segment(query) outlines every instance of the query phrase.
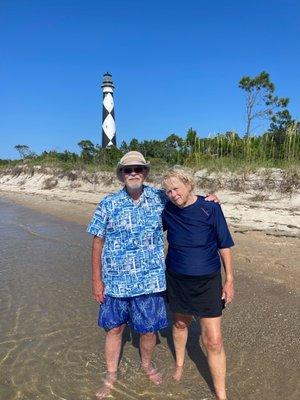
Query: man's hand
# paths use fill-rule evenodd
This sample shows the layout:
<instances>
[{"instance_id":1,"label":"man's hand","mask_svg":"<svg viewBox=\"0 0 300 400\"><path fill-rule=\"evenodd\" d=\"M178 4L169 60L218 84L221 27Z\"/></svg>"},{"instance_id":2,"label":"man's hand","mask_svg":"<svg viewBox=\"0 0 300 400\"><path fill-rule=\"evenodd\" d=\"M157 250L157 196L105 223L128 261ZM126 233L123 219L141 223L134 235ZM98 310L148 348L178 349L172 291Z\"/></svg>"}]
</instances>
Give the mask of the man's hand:
<instances>
[{"instance_id":1,"label":"man's hand","mask_svg":"<svg viewBox=\"0 0 300 400\"><path fill-rule=\"evenodd\" d=\"M222 300L225 300L225 304L227 304L231 303L234 297L234 286L233 281L226 281L223 287L222 294Z\"/></svg>"},{"instance_id":2,"label":"man's hand","mask_svg":"<svg viewBox=\"0 0 300 400\"><path fill-rule=\"evenodd\" d=\"M103 303L104 299L104 285L103 281L99 280L94 281L93 279L92 284L92 294L94 299L99 303Z\"/></svg>"},{"instance_id":3,"label":"man's hand","mask_svg":"<svg viewBox=\"0 0 300 400\"><path fill-rule=\"evenodd\" d=\"M212 201L216 203L220 203L220 201L218 197L214 194L208 194L210 193L206 194L205 201Z\"/></svg>"}]
</instances>

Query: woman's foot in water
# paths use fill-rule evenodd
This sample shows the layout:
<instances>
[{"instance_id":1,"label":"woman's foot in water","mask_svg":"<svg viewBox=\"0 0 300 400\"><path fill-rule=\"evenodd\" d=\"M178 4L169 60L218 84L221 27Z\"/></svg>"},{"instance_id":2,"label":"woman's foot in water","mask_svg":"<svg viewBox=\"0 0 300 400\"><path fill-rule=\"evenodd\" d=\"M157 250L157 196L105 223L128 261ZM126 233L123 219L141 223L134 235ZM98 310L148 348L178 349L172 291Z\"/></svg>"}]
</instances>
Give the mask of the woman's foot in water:
<instances>
[{"instance_id":1,"label":"woman's foot in water","mask_svg":"<svg viewBox=\"0 0 300 400\"><path fill-rule=\"evenodd\" d=\"M174 380L178 382L182 380L181 379L183 374L183 366L184 365L180 366L176 364L175 365L174 371L172 375L172 376Z\"/></svg>"}]
</instances>

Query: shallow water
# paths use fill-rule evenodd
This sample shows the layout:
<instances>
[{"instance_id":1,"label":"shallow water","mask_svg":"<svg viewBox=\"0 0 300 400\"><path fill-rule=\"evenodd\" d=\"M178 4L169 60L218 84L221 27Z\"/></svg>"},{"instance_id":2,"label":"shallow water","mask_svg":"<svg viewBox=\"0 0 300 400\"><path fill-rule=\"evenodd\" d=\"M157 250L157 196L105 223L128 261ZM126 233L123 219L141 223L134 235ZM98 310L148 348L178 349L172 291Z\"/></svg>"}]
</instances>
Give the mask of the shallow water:
<instances>
[{"instance_id":1,"label":"shallow water","mask_svg":"<svg viewBox=\"0 0 300 400\"><path fill-rule=\"evenodd\" d=\"M15 204L0 200L0 235L1 239L0 282L0 307L1 317L0 340L0 399L93 399L104 375L105 365L102 352L104 335L96 325L97 313L97 306L90 294L90 238L85 232L85 227L75 224L65 222L43 214L39 214ZM166 381L162 388L157 388L150 384L140 369L138 353L138 338L128 329L124 338L124 345L122 361L120 367L120 377L112 396L117 399L137 399L182 398L184 388L177 390ZM166 340L162 337L163 343L159 343L159 357L157 350L156 365L166 372L165 361L171 368L172 358Z\"/></svg>"},{"instance_id":2,"label":"shallow water","mask_svg":"<svg viewBox=\"0 0 300 400\"><path fill-rule=\"evenodd\" d=\"M98 307L90 295L90 238L85 232L85 227L40 214L10 202L0 200L0 368L0 400L20 399L25 400L43 399L93 400L105 374L105 365L103 353L104 334L96 325ZM225 317L224 326L225 341L228 347L230 399L267 399L298 398L295 386L297 361L293 348L297 341L296 324L288 325L295 316L292 305L296 304L294 297L289 296L281 287L275 288L267 286L257 287L253 282L244 280L245 276L238 273L238 283L241 293L238 305ZM128 329L125 335L119 378L112 393L111 399L178 399L197 400L212 399L211 383L204 355L199 345L199 328L194 323L190 329L184 378L182 384L175 384L171 379L173 356L169 330L160 333L154 356L155 365L164 373L164 382L159 388L152 385L140 370L138 350L138 337ZM281 316L284 312L285 322L274 314L274 300L280 293L282 300L276 310ZM262 296L266 299L262 309L256 306L255 312L249 301L251 295L253 303ZM282 346L282 329L285 341ZM269 329L274 324L276 331Z\"/></svg>"}]
</instances>

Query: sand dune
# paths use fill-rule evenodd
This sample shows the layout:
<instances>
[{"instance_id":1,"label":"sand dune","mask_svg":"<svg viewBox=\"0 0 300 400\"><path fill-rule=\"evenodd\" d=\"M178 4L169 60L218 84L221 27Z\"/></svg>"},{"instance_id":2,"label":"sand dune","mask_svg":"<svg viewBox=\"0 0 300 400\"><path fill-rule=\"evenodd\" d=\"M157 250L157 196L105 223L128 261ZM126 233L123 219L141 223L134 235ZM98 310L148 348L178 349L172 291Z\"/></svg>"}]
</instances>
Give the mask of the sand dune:
<instances>
[{"instance_id":1,"label":"sand dune","mask_svg":"<svg viewBox=\"0 0 300 400\"><path fill-rule=\"evenodd\" d=\"M274 169L254 174L242 175L235 175L229 172L216 174L204 170L195 172L195 177L198 183L196 193L203 194L209 192L217 192L226 216L231 226L243 230L256 230L281 235L299 237L300 227L300 192L298 187L287 189L284 185L284 173L280 170ZM56 202L72 203L73 212L58 213L68 219L74 220L73 214L82 214L79 221L86 222L100 199L106 194L116 190L121 186L113 173L107 172L88 173L84 171L72 171L64 172L49 168L33 167L29 168L23 167L0 175L0 191L8 197L34 208L44 207L44 200L48 201L49 213L55 207ZM148 184L159 186L160 178L156 175Z\"/></svg>"}]
</instances>

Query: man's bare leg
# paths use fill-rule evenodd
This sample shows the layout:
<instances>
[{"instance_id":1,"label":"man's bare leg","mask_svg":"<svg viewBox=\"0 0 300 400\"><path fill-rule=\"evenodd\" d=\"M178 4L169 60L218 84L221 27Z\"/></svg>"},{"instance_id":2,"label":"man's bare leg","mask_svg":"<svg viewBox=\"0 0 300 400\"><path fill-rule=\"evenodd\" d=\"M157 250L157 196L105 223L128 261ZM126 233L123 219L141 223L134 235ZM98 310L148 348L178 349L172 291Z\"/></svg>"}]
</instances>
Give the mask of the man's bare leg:
<instances>
[{"instance_id":1,"label":"man's bare leg","mask_svg":"<svg viewBox=\"0 0 300 400\"><path fill-rule=\"evenodd\" d=\"M191 321L192 317L188 315L179 314L175 314L173 318L174 318L173 329L172 329L174 345L175 349L176 357L175 366L173 374L173 380L180 381L182 377L183 371L184 362L185 358L186 344L188 336L188 327Z\"/></svg>"},{"instance_id":2,"label":"man's bare leg","mask_svg":"<svg viewBox=\"0 0 300 400\"><path fill-rule=\"evenodd\" d=\"M152 355L156 342L156 334L153 332L149 332L151 333L140 334L140 345L141 359L142 367L144 371L148 376L151 381L155 384L158 385L162 383L162 378L158 371L153 367L152 362Z\"/></svg>"},{"instance_id":3,"label":"man's bare leg","mask_svg":"<svg viewBox=\"0 0 300 400\"><path fill-rule=\"evenodd\" d=\"M227 400L226 391L226 358L225 351L223 345L222 335L221 330L221 317L217 317L215 318L200 318L202 341L204 346L207 352L207 358L215 389L217 400Z\"/></svg>"},{"instance_id":4,"label":"man's bare leg","mask_svg":"<svg viewBox=\"0 0 300 400\"><path fill-rule=\"evenodd\" d=\"M114 383L117 377L117 371L121 348L122 340L122 336L125 326L126 325L121 325L106 332L105 347L105 356L107 368L107 371L103 386L96 394L96 399L104 399L108 397L113 388Z\"/></svg>"}]
</instances>

